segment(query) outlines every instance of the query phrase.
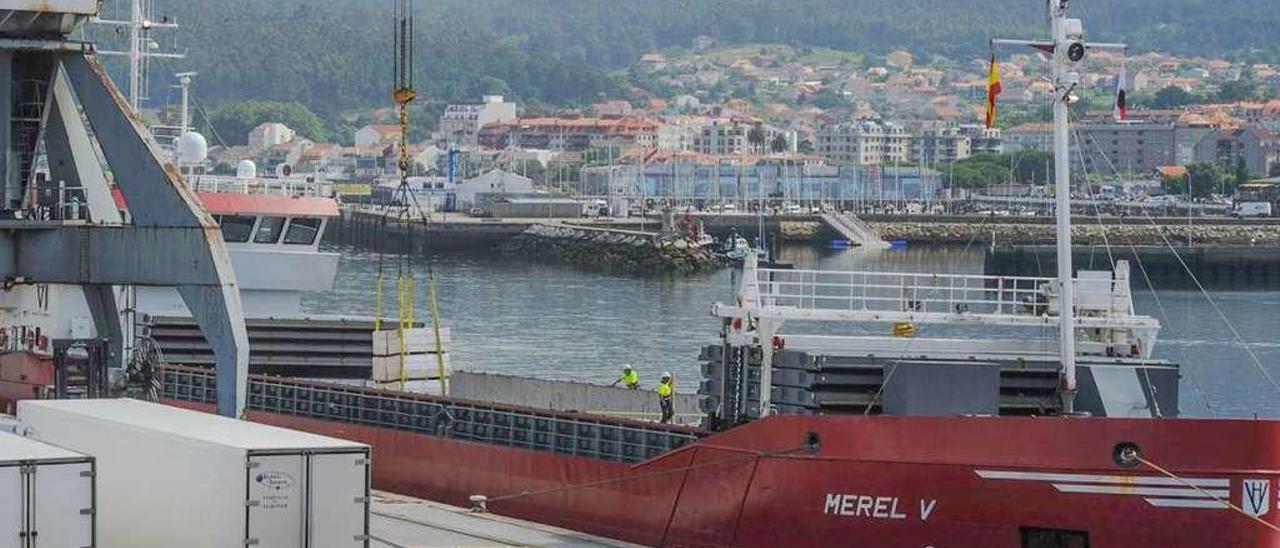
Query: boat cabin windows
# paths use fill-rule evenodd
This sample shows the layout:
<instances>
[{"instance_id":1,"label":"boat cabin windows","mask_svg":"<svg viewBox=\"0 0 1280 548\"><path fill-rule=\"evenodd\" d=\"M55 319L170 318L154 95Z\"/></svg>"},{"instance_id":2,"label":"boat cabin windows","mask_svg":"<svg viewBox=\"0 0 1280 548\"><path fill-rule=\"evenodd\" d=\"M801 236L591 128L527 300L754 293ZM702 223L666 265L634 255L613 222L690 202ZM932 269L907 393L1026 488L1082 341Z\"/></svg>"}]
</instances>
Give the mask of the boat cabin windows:
<instances>
[{"instance_id":1,"label":"boat cabin windows","mask_svg":"<svg viewBox=\"0 0 1280 548\"><path fill-rule=\"evenodd\" d=\"M322 220L318 218L295 218L290 220L289 226L284 239L284 244L301 245L310 245L314 243L320 231Z\"/></svg>"},{"instance_id":2,"label":"boat cabin windows","mask_svg":"<svg viewBox=\"0 0 1280 548\"><path fill-rule=\"evenodd\" d=\"M255 216L249 215L215 215L215 219L220 225L225 243L248 243L270 245L278 245L313 246L319 241L325 225L324 219L315 217Z\"/></svg>"},{"instance_id":3,"label":"boat cabin windows","mask_svg":"<svg viewBox=\"0 0 1280 548\"><path fill-rule=\"evenodd\" d=\"M1082 531L1044 528L1022 527L1021 531L1021 548L1090 548L1088 532Z\"/></svg>"},{"instance_id":4,"label":"boat cabin windows","mask_svg":"<svg viewBox=\"0 0 1280 548\"><path fill-rule=\"evenodd\" d=\"M285 223L285 218L281 217L268 216L262 217L254 236L254 243L273 244L278 242Z\"/></svg>"},{"instance_id":5,"label":"boat cabin windows","mask_svg":"<svg viewBox=\"0 0 1280 548\"><path fill-rule=\"evenodd\" d=\"M256 221L256 217L250 216L225 215L218 218L218 222L221 228L225 243L243 243L248 242L253 233L253 229Z\"/></svg>"}]
</instances>

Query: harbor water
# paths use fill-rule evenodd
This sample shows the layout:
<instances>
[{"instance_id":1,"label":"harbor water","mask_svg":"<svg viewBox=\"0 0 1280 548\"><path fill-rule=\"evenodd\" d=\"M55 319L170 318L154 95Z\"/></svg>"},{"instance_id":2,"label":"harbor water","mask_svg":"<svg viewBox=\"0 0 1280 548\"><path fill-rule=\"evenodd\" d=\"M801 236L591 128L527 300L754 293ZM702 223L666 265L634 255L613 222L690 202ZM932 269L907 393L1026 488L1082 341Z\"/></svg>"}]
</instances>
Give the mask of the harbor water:
<instances>
[{"instance_id":1,"label":"harbor water","mask_svg":"<svg viewBox=\"0 0 1280 548\"><path fill-rule=\"evenodd\" d=\"M738 272L728 269L700 276L673 278L637 278L576 270L566 266L532 263L483 252L447 252L429 258L438 283L440 313L453 335L453 362L456 368L545 378L598 382L613 381L622 363L634 363L648 386L665 370L675 374L679 391L695 391L700 374L697 358L701 346L717 343L719 321L710 315L711 304L731 300ZM1245 288L1213 288L1208 299L1200 291L1148 287L1135 266L1133 289L1138 313L1155 317L1163 324L1155 356L1182 364L1181 405L1183 415L1205 417L1280 417L1280 345L1275 324L1267 319L1280 309L1280 292ZM880 251L830 250L816 245L783 246L778 255L798 268L968 274L1004 274L988 271L987 251L978 247L918 247ZM395 284L397 258L348 248L334 248L342 254L337 281L330 291L304 296L304 306L309 313L374 315L379 264L384 277L384 315L396 315ZM1007 335L984 328L921 327L920 336L990 337ZM416 318L427 318L426 285L428 261L419 257L413 264L418 290ZM788 330L819 329L830 333L834 326L788 326ZM1029 336L1050 340L1056 331L1047 329Z\"/></svg>"}]
</instances>

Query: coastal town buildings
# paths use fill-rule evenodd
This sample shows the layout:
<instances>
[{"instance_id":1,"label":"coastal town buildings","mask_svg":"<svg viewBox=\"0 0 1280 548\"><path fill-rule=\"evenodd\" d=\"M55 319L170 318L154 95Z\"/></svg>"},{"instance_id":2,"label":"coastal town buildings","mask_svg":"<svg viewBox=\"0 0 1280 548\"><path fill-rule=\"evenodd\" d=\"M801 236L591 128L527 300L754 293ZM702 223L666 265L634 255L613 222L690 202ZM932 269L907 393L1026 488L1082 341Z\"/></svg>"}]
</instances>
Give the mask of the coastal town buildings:
<instances>
[{"instance_id":1,"label":"coastal town buildings","mask_svg":"<svg viewBox=\"0 0 1280 548\"><path fill-rule=\"evenodd\" d=\"M1094 123L1078 125L1075 129L1077 137L1072 141L1072 160L1081 174L1108 176L1127 174L1149 173L1161 166L1173 165L1175 158L1175 125L1160 123Z\"/></svg>"},{"instance_id":2,"label":"coastal town buildings","mask_svg":"<svg viewBox=\"0 0 1280 548\"><path fill-rule=\"evenodd\" d=\"M354 133L353 139L355 147L370 147L374 146L394 143L399 141L402 132L399 125L387 124L369 124L361 128Z\"/></svg>"},{"instance_id":3,"label":"coastal town buildings","mask_svg":"<svg viewBox=\"0 0 1280 548\"><path fill-rule=\"evenodd\" d=\"M657 144L658 123L652 119L637 117L540 117L536 118L520 118L514 121L502 122L488 125L481 129L478 136L478 142L481 147L494 149L511 148L531 148L561 151L583 151L600 146L634 146L645 149L655 149Z\"/></svg>"},{"instance_id":4,"label":"coastal town buildings","mask_svg":"<svg viewBox=\"0 0 1280 548\"><path fill-rule=\"evenodd\" d=\"M516 104L506 101L502 95L485 95L479 103L448 104L440 118L438 131L442 140L461 146L476 146L480 129L488 125L514 121L518 117Z\"/></svg>"},{"instance_id":5,"label":"coastal town buildings","mask_svg":"<svg viewBox=\"0 0 1280 548\"><path fill-rule=\"evenodd\" d=\"M826 125L819 129L817 135L816 152L833 165L858 165L865 166L902 164L908 162L911 148L911 137L903 127L895 123L867 118Z\"/></svg>"},{"instance_id":6,"label":"coastal town buildings","mask_svg":"<svg viewBox=\"0 0 1280 548\"><path fill-rule=\"evenodd\" d=\"M248 146L254 150L264 150L271 147L291 142L297 137L296 132L287 126L281 123L271 122L265 122L255 127L248 135Z\"/></svg>"}]
</instances>

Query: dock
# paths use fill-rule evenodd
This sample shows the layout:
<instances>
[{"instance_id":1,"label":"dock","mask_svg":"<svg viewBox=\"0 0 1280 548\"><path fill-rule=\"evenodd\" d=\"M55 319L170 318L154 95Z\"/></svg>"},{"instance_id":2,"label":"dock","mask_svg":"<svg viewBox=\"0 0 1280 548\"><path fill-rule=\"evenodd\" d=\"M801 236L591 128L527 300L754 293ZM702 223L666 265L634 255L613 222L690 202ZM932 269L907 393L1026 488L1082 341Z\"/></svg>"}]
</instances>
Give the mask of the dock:
<instances>
[{"instance_id":1,"label":"dock","mask_svg":"<svg viewBox=\"0 0 1280 548\"><path fill-rule=\"evenodd\" d=\"M477 513L461 508L386 492L375 491L370 510L371 546L397 548L454 547L464 548L506 546L561 548L633 547L637 545L536 523L504 517L488 513Z\"/></svg>"},{"instance_id":2,"label":"dock","mask_svg":"<svg viewBox=\"0 0 1280 548\"><path fill-rule=\"evenodd\" d=\"M888 247L888 245L871 226L860 219L854 214L849 212L841 213L822 213L820 218L834 231L853 244L864 247Z\"/></svg>"}]
</instances>

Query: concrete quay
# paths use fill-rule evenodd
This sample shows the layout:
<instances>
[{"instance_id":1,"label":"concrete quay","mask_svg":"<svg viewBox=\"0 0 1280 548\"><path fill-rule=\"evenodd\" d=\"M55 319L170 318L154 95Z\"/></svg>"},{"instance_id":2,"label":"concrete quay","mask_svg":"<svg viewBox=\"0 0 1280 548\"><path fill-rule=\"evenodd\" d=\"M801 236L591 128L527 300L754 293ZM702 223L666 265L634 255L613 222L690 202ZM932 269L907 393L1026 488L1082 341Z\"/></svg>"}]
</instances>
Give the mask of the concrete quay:
<instances>
[{"instance_id":1,"label":"concrete quay","mask_svg":"<svg viewBox=\"0 0 1280 548\"><path fill-rule=\"evenodd\" d=\"M662 224L657 218L574 218L552 219L475 218L459 213L435 213L426 221L419 219L399 220L391 209L345 207L328 232L326 243L352 245L391 251L406 251L410 248L455 249L487 249L508 241L536 225L605 228L624 231L653 232ZM1185 243L1189 236L1193 244L1280 246L1280 218L1238 219L1223 217L1093 217L1077 216L1074 237L1083 244L1103 242L1142 245L1163 245L1165 237ZM1044 216L936 215L871 215L858 215L887 240L903 239L913 244L963 244L977 242L1017 245L1039 245L1053 241L1053 218ZM824 242L840 237L816 215L773 215L699 213L691 214L710 233L721 238L732 232L753 236L761 226L766 233L781 240Z\"/></svg>"}]
</instances>

